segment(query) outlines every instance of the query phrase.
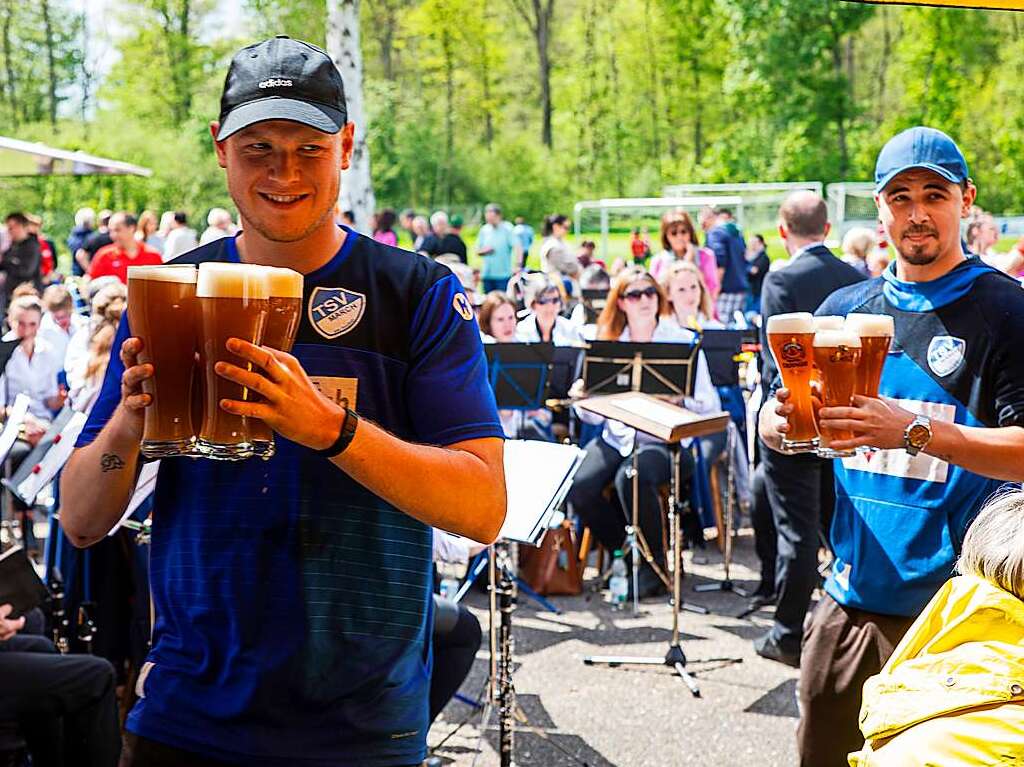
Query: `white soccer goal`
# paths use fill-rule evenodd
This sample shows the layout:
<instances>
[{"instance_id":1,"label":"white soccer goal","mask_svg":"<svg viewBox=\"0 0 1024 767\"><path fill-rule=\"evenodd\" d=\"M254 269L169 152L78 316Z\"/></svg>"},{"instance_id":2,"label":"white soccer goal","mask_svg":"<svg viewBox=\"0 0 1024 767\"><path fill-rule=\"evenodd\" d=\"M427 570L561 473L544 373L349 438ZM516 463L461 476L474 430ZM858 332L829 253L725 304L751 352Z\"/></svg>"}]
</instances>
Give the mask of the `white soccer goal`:
<instances>
[{"instance_id":1,"label":"white soccer goal","mask_svg":"<svg viewBox=\"0 0 1024 767\"><path fill-rule=\"evenodd\" d=\"M878 214L874 199L874 184L870 182L840 182L827 185L827 200L829 208L829 217L832 224L833 237L839 241L849 229L858 226L875 230L878 220Z\"/></svg>"}]
</instances>

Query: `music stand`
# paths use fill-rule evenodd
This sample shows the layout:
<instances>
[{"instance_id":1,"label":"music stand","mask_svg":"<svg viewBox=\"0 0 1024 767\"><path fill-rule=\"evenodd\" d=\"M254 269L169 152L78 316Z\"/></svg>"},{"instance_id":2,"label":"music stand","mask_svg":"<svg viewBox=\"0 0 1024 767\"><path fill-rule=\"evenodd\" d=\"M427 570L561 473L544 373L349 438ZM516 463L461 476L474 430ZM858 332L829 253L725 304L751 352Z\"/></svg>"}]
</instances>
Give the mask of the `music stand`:
<instances>
[{"instance_id":1,"label":"music stand","mask_svg":"<svg viewBox=\"0 0 1024 767\"><path fill-rule=\"evenodd\" d=\"M701 346L707 360L712 383L717 387L736 387L740 385L737 357L742 351L747 330L705 330L701 337ZM728 464L726 476L726 502L724 526L723 559L724 579L718 582L694 586L694 592L707 592L718 591L731 592L745 598L750 595L732 581L730 575L732 553L735 471L733 456L735 448L735 437L736 427L730 423L727 432L726 452Z\"/></svg>"},{"instance_id":2,"label":"music stand","mask_svg":"<svg viewBox=\"0 0 1024 767\"><path fill-rule=\"evenodd\" d=\"M642 343L594 341L584 356L583 378L587 395L602 394L609 395L629 392L684 397L692 393L695 374L698 345L681 343ZM639 489L638 442L634 440L629 476L632 482L632 513L626 524L626 543L631 553L634 614L639 614L638 586L639 578L639 558L640 554L668 589L672 588L669 577L655 562L650 546L639 526ZM585 409L594 410L585 403L596 400L585 400L577 404Z\"/></svg>"},{"instance_id":3,"label":"music stand","mask_svg":"<svg viewBox=\"0 0 1024 767\"><path fill-rule=\"evenodd\" d=\"M578 406L622 423L634 429L669 443L671 452L671 497L668 511L672 553L672 607L673 625L669 648L664 657L606 656L589 656L584 658L585 665L606 664L613 668L623 665L665 665L674 670L689 688L694 697L700 697L700 691L696 681L686 669L687 659L681 645L680 623L681 597L681 553L682 543L680 513L684 503L681 497L680 462L681 441L719 432L729 419L728 413L722 412L700 416L660 399L640 393L626 393L582 401ZM634 610L638 610L637 593L637 563L635 550L633 555L634 599ZM714 658L695 662L740 662L740 659ZM633 526L638 527L636 498L634 494Z\"/></svg>"},{"instance_id":4,"label":"music stand","mask_svg":"<svg viewBox=\"0 0 1024 767\"><path fill-rule=\"evenodd\" d=\"M484 350L487 358L490 384L494 391L497 404L500 409L529 410L542 408L548 387L549 375L554 355L554 346L550 343L502 343L485 345Z\"/></svg>"},{"instance_id":5,"label":"music stand","mask_svg":"<svg viewBox=\"0 0 1024 767\"><path fill-rule=\"evenodd\" d=\"M598 318L606 303L608 294L608 290L600 289L582 289L582 301L585 312L585 324L596 324Z\"/></svg>"}]
</instances>

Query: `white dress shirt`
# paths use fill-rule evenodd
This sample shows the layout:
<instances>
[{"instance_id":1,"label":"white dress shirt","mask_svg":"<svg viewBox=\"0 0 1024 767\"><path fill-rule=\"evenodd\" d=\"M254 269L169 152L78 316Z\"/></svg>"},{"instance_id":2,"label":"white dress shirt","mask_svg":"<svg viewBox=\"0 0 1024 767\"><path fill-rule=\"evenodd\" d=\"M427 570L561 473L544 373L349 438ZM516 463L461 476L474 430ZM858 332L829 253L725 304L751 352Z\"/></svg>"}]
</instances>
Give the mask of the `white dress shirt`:
<instances>
[{"instance_id":1,"label":"white dress shirt","mask_svg":"<svg viewBox=\"0 0 1024 767\"><path fill-rule=\"evenodd\" d=\"M89 326L89 317L72 312L68 331L64 330L55 322L51 313L47 311L42 317L37 337L43 338L48 342L57 358L63 362L71 338L80 330Z\"/></svg>"},{"instance_id":2,"label":"white dress shirt","mask_svg":"<svg viewBox=\"0 0 1024 767\"><path fill-rule=\"evenodd\" d=\"M12 406L18 394L26 394L30 399L29 412L38 419L46 421L52 420L52 414L44 401L58 394L57 375L62 368L62 364L47 341L36 336L32 358L28 357L20 344L14 351L0 379L0 396L4 407ZM3 336L3 341L17 340L17 335L12 331Z\"/></svg>"}]
</instances>

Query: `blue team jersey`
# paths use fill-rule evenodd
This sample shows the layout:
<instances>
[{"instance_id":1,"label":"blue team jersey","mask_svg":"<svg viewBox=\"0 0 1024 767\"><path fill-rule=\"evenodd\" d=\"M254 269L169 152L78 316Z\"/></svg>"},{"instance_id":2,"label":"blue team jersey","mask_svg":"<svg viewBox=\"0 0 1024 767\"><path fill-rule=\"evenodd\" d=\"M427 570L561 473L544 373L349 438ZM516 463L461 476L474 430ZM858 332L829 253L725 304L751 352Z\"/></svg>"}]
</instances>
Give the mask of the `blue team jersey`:
<instances>
[{"instance_id":1,"label":"blue team jersey","mask_svg":"<svg viewBox=\"0 0 1024 767\"><path fill-rule=\"evenodd\" d=\"M150 575L155 611L152 646L139 686L144 696L129 715L128 728L139 735L229 762L250 765L376 766L418 763L425 757L431 653L431 529L357 484L325 458L277 435L277 453L270 461L223 462L182 458L161 461L154 503ZM303 317L293 352L318 388L404 440L442 445L470 439L503 436L490 387L477 324L457 278L444 266L347 230L344 246L327 264L305 276ZM93 441L119 402L119 347L131 330L122 322L100 396L78 445ZM233 238L212 243L176 259L177 264L239 260Z\"/></svg>"},{"instance_id":2,"label":"blue team jersey","mask_svg":"<svg viewBox=\"0 0 1024 767\"><path fill-rule=\"evenodd\" d=\"M942 277L928 283L905 283L896 279L893 264L881 277L838 290L817 309L819 315L843 315L851 311L893 316L895 335L883 372L879 394L897 400L906 409L938 420L976 427L1024 426L1024 358L1019 345L1024 333L1024 291L1015 281L971 257ZM873 452L835 461L836 507L830 534L835 560L825 590L841 604L878 613L916 616L951 575L966 529L982 505L1003 484L922 453L913 458L901 449Z\"/></svg>"}]
</instances>

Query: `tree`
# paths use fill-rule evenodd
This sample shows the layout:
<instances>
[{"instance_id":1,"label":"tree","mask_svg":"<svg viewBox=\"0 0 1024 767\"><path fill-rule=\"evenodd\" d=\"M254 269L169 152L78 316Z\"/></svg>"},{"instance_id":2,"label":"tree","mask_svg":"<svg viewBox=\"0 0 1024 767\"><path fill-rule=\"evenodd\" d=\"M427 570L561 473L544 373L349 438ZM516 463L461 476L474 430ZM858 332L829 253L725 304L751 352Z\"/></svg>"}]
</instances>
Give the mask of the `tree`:
<instances>
[{"instance_id":1,"label":"tree","mask_svg":"<svg viewBox=\"0 0 1024 767\"><path fill-rule=\"evenodd\" d=\"M551 148L552 142L551 59L550 55L551 35L551 24L554 12L554 0L511 0L512 5L526 23L534 39L536 49L542 118L541 131L541 140L546 147Z\"/></svg>"},{"instance_id":2,"label":"tree","mask_svg":"<svg viewBox=\"0 0 1024 767\"><path fill-rule=\"evenodd\" d=\"M342 173L342 194L348 198L348 208L353 211L357 228L368 232L370 219L376 207L370 171L370 156L367 142L368 126L363 100L363 63L360 42L359 12L360 6L359 0L327 0L327 48L344 81L349 121L356 125L355 141L350 167Z\"/></svg>"}]
</instances>

